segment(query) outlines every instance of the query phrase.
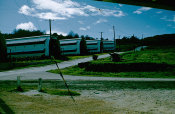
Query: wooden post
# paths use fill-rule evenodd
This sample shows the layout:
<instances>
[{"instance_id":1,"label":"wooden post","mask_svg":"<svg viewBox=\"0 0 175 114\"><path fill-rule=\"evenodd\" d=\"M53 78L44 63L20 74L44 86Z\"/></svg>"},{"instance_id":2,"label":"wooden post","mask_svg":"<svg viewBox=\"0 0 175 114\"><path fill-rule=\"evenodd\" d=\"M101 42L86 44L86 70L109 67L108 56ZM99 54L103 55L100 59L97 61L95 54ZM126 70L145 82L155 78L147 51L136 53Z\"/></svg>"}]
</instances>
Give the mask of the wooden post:
<instances>
[{"instance_id":1,"label":"wooden post","mask_svg":"<svg viewBox=\"0 0 175 114\"><path fill-rule=\"evenodd\" d=\"M17 89L22 87L21 86L20 76L17 76Z\"/></svg>"},{"instance_id":2,"label":"wooden post","mask_svg":"<svg viewBox=\"0 0 175 114\"><path fill-rule=\"evenodd\" d=\"M20 76L17 76L17 91L23 92L24 91L21 87L21 85Z\"/></svg>"},{"instance_id":3,"label":"wooden post","mask_svg":"<svg viewBox=\"0 0 175 114\"><path fill-rule=\"evenodd\" d=\"M39 78L38 91L41 92L42 90L42 78Z\"/></svg>"}]
</instances>

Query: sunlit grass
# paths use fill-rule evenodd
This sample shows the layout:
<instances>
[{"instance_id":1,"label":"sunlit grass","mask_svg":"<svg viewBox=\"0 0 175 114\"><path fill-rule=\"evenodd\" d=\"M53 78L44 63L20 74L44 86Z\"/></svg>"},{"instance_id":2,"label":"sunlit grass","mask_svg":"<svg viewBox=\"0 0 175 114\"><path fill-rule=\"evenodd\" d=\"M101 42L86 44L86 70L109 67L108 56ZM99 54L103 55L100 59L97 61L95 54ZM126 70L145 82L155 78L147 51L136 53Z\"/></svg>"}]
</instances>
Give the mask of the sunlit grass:
<instances>
[{"instance_id":1,"label":"sunlit grass","mask_svg":"<svg viewBox=\"0 0 175 114\"><path fill-rule=\"evenodd\" d=\"M131 52L124 54L122 54L122 61L117 63L123 64L126 63L138 63L142 62L153 63L164 63L172 66L172 69L170 70L161 71L149 72L134 72L136 71L130 72L114 72L116 73L110 72L98 72L86 71L85 68L80 68L77 66L66 68L62 70L62 73L67 75L86 76L90 76L109 77L124 77L143 78L175 78L175 46L160 46L158 47L150 47L147 49L142 50L144 51ZM91 62L95 64L98 63L113 63L110 58L104 58L106 59L95 60L97 61L93 61ZM52 70L48 72L57 73L57 71L56 70Z\"/></svg>"}]
</instances>

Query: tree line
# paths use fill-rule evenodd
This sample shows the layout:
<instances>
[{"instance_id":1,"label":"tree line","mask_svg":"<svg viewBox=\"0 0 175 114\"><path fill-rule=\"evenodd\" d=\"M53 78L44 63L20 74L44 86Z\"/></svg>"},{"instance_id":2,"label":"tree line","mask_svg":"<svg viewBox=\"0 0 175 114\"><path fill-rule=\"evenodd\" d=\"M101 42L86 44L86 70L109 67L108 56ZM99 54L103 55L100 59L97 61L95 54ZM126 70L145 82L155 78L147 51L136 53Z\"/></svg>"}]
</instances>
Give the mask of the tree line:
<instances>
[{"instance_id":1,"label":"tree line","mask_svg":"<svg viewBox=\"0 0 175 114\"><path fill-rule=\"evenodd\" d=\"M124 37L121 39L116 39L116 43L119 44L123 45L134 44L138 46L141 45L148 45L146 46L155 45L174 45L175 43L175 34L164 34L162 35L157 35L149 37L143 38L144 39L139 39L139 38L133 35L134 36L128 37Z\"/></svg>"},{"instance_id":2,"label":"tree line","mask_svg":"<svg viewBox=\"0 0 175 114\"><path fill-rule=\"evenodd\" d=\"M32 31L20 29L16 30L12 31L14 32L7 34L9 33L1 33L4 38L7 39L19 38L23 37L36 36L42 35L46 35L45 31L36 30ZM87 35L81 35L81 37L78 33L74 33L73 31L71 31L66 35L65 36L61 34L59 36L57 33L53 33L52 36L57 37L59 37L59 39L65 39L80 38L85 38L87 40L94 40L94 38Z\"/></svg>"}]
</instances>

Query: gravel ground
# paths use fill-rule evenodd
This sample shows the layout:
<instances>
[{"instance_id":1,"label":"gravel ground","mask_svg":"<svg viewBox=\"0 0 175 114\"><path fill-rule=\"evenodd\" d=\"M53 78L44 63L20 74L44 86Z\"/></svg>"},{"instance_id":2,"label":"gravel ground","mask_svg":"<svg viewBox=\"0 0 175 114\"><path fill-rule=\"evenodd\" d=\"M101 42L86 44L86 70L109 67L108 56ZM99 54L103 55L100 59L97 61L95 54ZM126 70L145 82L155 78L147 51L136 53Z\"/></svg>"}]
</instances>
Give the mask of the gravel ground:
<instances>
[{"instance_id":1,"label":"gravel ground","mask_svg":"<svg viewBox=\"0 0 175 114\"><path fill-rule=\"evenodd\" d=\"M122 89L124 90L103 91L89 90L85 90L81 91L81 96L74 97L76 101L74 104L70 97L50 95L43 93L38 92L34 90L23 93L10 94L4 93L0 95L0 98L4 99L9 106L11 107L14 112L18 114L23 113L31 113L31 110L34 114L36 113L38 114L43 113L50 114L54 113L75 114L87 114L91 113L100 114L119 114L123 113L132 114L138 114L142 113L149 114L171 114L175 113L175 90L163 90L159 89L147 90L148 89L144 90L135 89L137 90L129 89Z\"/></svg>"}]
</instances>

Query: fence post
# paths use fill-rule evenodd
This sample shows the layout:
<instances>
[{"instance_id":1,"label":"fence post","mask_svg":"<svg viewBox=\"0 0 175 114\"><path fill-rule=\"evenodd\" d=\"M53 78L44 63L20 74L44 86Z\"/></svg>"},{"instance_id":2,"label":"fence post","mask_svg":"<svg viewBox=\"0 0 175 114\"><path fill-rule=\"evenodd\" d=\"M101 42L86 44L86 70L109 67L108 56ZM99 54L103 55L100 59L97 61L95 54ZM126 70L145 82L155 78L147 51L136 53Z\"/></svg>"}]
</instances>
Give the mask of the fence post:
<instances>
[{"instance_id":1,"label":"fence post","mask_svg":"<svg viewBox=\"0 0 175 114\"><path fill-rule=\"evenodd\" d=\"M38 89L39 92L43 91L42 90L42 78L39 78Z\"/></svg>"},{"instance_id":2,"label":"fence post","mask_svg":"<svg viewBox=\"0 0 175 114\"><path fill-rule=\"evenodd\" d=\"M17 91L19 91L23 92L24 91L21 87L21 83L20 76L17 76Z\"/></svg>"},{"instance_id":3,"label":"fence post","mask_svg":"<svg viewBox=\"0 0 175 114\"><path fill-rule=\"evenodd\" d=\"M17 88L21 88L21 85L20 76L17 76Z\"/></svg>"}]
</instances>

